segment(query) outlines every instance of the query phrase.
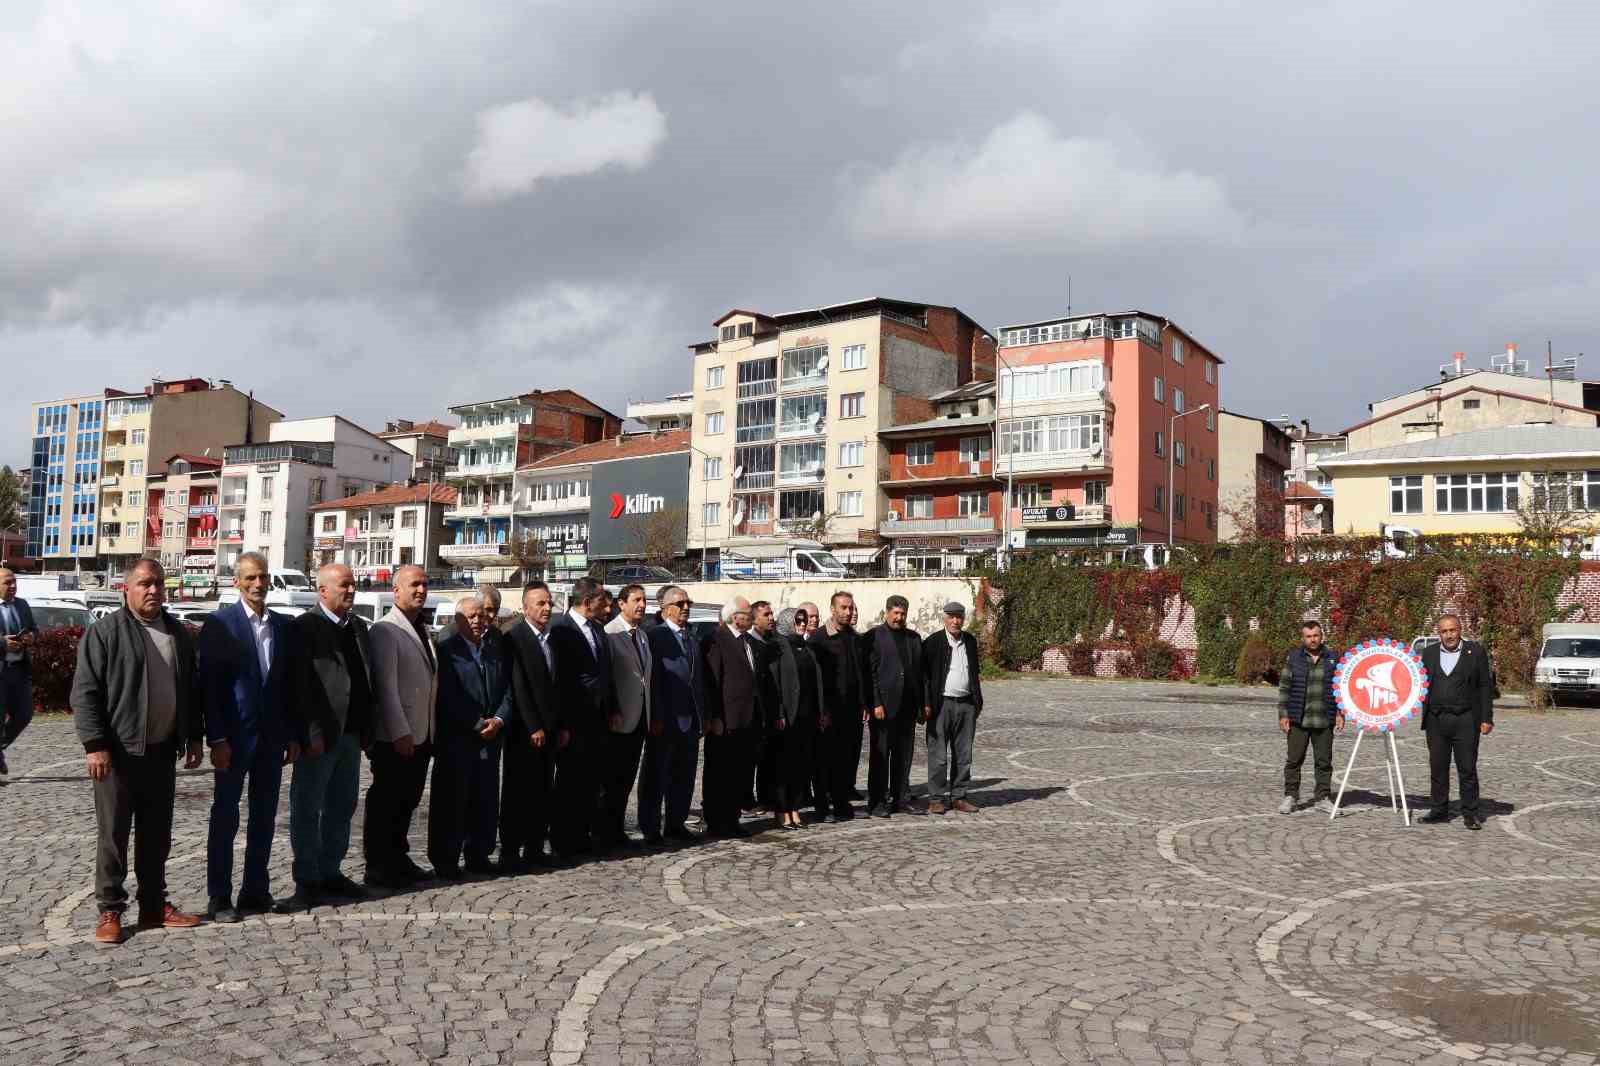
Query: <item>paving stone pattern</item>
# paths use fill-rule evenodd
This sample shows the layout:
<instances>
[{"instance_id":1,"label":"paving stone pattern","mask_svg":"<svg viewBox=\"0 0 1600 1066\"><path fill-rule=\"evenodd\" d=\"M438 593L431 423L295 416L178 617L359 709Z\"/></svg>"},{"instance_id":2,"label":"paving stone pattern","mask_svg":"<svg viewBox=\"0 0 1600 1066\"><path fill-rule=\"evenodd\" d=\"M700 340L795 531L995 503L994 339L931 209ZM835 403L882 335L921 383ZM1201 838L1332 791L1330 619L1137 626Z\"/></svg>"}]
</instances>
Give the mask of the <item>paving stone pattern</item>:
<instances>
[{"instance_id":1,"label":"paving stone pattern","mask_svg":"<svg viewBox=\"0 0 1600 1066\"><path fill-rule=\"evenodd\" d=\"M977 742L978 814L878 819L660 851L524 876L431 887L293 917L254 917L234 926L140 933L112 950L92 945L93 800L68 723L39 722L13 750L13 783L0 791L0 1066L66 1063L787 1063L1231 1063L1595 1063L1600 1054L1600 710L1505 711L1481 758L1488 828L1401 826L1387 804L1380 747L1364 744L1348 812L1334 823L1310 810L1277 816L1283 744L1267 694L1170 685L1047 680L994 683ZM209 775L182 776L170 884L180 906L202 908ZM1426 746L1413 730L1400 745L1412 805L1425 802ZM288 893L287 783L273 868L275 890ZM1347 735L1335 747L1340 771L1351 744Z\"/></svg>"}]
</instances>

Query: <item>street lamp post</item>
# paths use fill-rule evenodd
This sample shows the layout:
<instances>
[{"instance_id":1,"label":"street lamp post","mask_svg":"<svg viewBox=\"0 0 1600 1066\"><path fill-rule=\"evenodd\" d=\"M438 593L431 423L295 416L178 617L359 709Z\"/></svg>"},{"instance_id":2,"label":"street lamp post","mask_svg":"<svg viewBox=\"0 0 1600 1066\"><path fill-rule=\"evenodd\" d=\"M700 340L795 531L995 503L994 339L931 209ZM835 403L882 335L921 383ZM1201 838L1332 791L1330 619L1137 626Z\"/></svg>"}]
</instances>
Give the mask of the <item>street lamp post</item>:
<instances>
[{"instance_id":1,"label":"street lamp post","mask_svg":"<svg viewBox=\"0 0 1600 1066\"><path fill-rule=\"evenodd\" d=\"M1007 453L1006 458L1007 469L1006 484L1002 502L1002 540L997 557L1000 571L1008 568L1010 555L1010 513L1014 495L1014 459ZM997 402L992 467L1002 453L1002 420ZM1015 390L1016 384L1013 376L1008 383L1002 375L997 374L997 390L1003 385L1007 385L1007 400L1010 407L1010 413L1014 415ZM996 346L996 357L1002 368L1002 373L1009 373L1012 367L1001 353L1000 345Z\"/></svg>"},{"instance_id":2,"label":"street lamp post","mask_svg":"<svg viewBox=\"0 0 1600 1066\"><path fill-rule=\"evenodd\" d=\"M1168 516L1168 530L1167 543L1169 558L1174 544L1174 521L1175 517L1174 498L1174 483L1176 446L1175 433L1177 420L1209 410L1211 406L1208 402L1193 409L1173 415L1169 420L1169 431L1167 443L1169 464L1165 504Z\"/></svg>"},{"instance_id":3,"label":"street lamp post","mask_svg":"<svg viewBox=\"0 0 1600 1066\"><path fill-rule=\"evenodd\" d=\"M706 527L703 523L699 526L701 545L701 582L708 581L707 561ZM720 456L713 456L691 444L687 444L691 452L705 458L723 458ZM730 509L728 520L729 536L731 536L732 524L732 513ZM732 487L730 483L729 499L723 502L731 508ZM692 485L693 479L693 466L691 462L689 474ZM688 520L692 522L694 516L688 515Z\"/></svg>"}]
</instances>

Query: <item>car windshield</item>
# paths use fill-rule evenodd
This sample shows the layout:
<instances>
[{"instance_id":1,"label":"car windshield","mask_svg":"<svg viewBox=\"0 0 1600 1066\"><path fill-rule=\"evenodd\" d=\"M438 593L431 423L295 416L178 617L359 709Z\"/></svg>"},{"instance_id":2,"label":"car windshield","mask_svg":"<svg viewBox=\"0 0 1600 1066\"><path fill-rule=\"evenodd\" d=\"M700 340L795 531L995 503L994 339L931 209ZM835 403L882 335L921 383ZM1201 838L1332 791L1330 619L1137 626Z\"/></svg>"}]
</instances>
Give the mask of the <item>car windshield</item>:
<instances>
[{"instance_id":1,"label":"car windshield","mask_svg":"<svg viewBox=\"0 0 1600 1066\"><path fill-rule=\"evenodd\" d=\"M815 561L819 568L826 569L837 569L842 570L843 566L831 553L823 551L813 551L809 553L811 559Z\"/></svg>"},{"instance_id":2,"label":"car windshield","mask_svg":"<svg viewBox=\"0 0 1600 1066\"><path fill-rule=\"evenodd\" d=\"M1542 653L1543 657L1558 658L1600 658L1600 637L1563 637L1546 640Z\"/></svg>"},{"instance_id":3,"label":"car windshield","mask_svg":"<svg viewBox=\"0 0 1600 1066\"><path fill-rule=\"evenodd\" d=\"M38 605L31 608L36 623L41 630L73 626L86 627L92 624L93 617L88 610L75 607Z\"/></svg>"},{"instance_id":4,"label":"car windshield","mask_svg":"<svg viewBox=\"0 0 1600 1066\"><path fill-rule=\"evenodd\" d=\"M299 588L310 588L308 579L302 574L295 573L293 574L284 574L280 575L282 582L286 587Z\"/></svg>"}]
</instances>

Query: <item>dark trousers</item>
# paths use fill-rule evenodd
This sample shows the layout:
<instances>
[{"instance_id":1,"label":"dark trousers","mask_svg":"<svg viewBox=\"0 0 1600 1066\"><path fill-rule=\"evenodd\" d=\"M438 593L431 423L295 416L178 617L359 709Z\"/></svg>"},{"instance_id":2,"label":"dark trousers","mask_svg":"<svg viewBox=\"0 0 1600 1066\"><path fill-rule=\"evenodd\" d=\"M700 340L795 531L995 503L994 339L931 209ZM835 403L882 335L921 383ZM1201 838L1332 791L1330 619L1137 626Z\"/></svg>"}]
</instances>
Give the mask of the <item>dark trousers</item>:
<instances>
[{"instance_id":1,"label":"dark trousers","mask_svg":"<svg viewBox=\"0 0 1600 1066\"><path fill-rule=\"evenodd\" d=\"M411 758L402 757L395 750L392 742L375 741L369 753L373 780L368 790L363 831L363 850L368 873L386 876L403 870L410 865L408 835L412 819L426 784L432 744L417 744Z\"/></svg>"},{"instance_id":2,"label":"dark trousers","mask_svg":"<svg viewBox=\"0 0 1600 1066\"><path fill-rule=\"evenodd\" d=\"M607 732L601 737L602 753L600 771L601 791L595 829L595 837L603 842L616 842L626 838L625 823L627 803L639 774L646 729L642 719L637 729L627 733Z\"/></svg>"},{"instance_id":3,"label":"dark trousers","mask_svg":"<svg viewBox=\"0 0 1600 1066\"><path fill-rule=\"evenodd\" d=\"M551 842L556 851L566 853L586 851L591 847L591 831L599 801L599 787L596 775L597 754L602 737L599 733L587 735L574 734L567 747L557 752L555 762L555 805L551 820Z\"/></svg>"},{"instance_id":4,"label":"dark trousers","mask_svg":"<svg viewBox=\"0 0 1600 1066\"><path fill-rule=\"evenodd\" d=\"M504 759L505 770L500 813L500 856L502 863L516 864L542 856L550 830L554 781L554 764L552 760L553 736L543 748L533 748L526 736L507 741Z\"/></svg>"},{"instance_id":5,"label":"dark trousers","mask_svg":"<svg viewBox=\"0 0 1600 1066\"><path fill-rule=\"evenodd\" d=\"M1331 726L1309 730L1291 722L1287 738L1287 751L1284 774L1284 795L1298 798L1301 779L1301 769L1309 746L1313 753L1315 789L1314 800L1330 798L1333 772L1333 730Z\"/></svg>"},{"instance_id":6,"label":"dark trousers","mask_svg":"<svg viewBox=\"0 0 1600 1066\"><path fill-rule=\"evenodd\" d=\"M757 755L759 734L755 727L716 735L708 733L705 743L705 766L702 793L703 811L708 830L720 831L738 827L743 802L748 792Z\"/></svg>"},{"instance_id":7,"label":"dark trousers","mask_svg":"<svg viewBox=\"0 0 1600 1066\"><path fill-rule=\"evenodd\" d=\"M663 805L665 809L665 830L682 831L691 806L698 760L698 738L696 734L679 732L674 722L660 736L652 735L645 739L639 785L638 816L641 832L648 837L659 835L663 829Z\"/></svg>"},{"instance_id":8,"label":"dark trousers","mask_svg":"<svg viewBox=\"0 0 1600 1066\"><path fill-rule=\"evenodd\" d=\"M769 736L768 743L775 750L774 769L774 811L796 812L808 801L815 753L816 722L803 720Z\"/></svg>"},{"instance_id":9,"label":"dark trousers","mask_svg":"<svg viewBox=\"0 0 1600 1066\"><path fill-rule=\"evenodd\" d=\"M437 872L453 873L459 870L464 847L467 862L477 865L486 864L495 847L499 806L499 786L502 745L497 742L486 744L474 739L454 738L435 745L430 798L427 848L429 860Z\"/></svg>"},{"instance_id":10,"label":"dark trousers","mask_svg":"<svg viewBox=\"0 0 1600 1066\"><path fill-rule=\"evenodd\" d=\"M954 801L965 798L970 783L974 736L978 712L970 699L945 696L937 713L930 718L926 731L928 758L928 790L930 799Z\"/></svg>"},{"instance_id":11,"label":"dark trousers","mask_svg":"<svg viewBox=\"0 0 1600 1066\"><path fill-rule=\"evenodd\" d=\"M240 895L259 897L269 894L268 868L281 789L284 752L276 745L258 741L246 759L236 745L228 770L214 772L215 792L210 814L207 851L207 879L209 899L232 898L234 846L240 822L240 801L247 798L246 850Z\"/></svg>"},{"instance_id":12,"label":"dark trousers","mask_svg":"<svg viewBox=\"0 0 1600 1066\"><path fill-rule=\"evenodd\" d=\"M31 673L21 665L0 665L0 750L9 747L16 740L31 721L34 714Z\"/></svg>"},{"instance_id":13,"label":"dark trousers","mask_svg":"<svg viewBox=\"0 0 1600 1066\"><path fill-rule=\"evenodd\" d=\"M123 912L129 895L124 887L130 829L135 843L135 871L140 909L157 915L166 901L165 869L171 847L176 777L176 744L152 745L145 756L135 756L113 750L108 777L93 783L98 837L96 855L96 897L99 910Z\"/></svg>"},{"instance_id":14,"label":"dark trousers","mask_svg":"<svg viewBox=\"0 0 1600 1066\"><path fill-rule=\"evenodd\" d=\"M775 804L779 773L778 769L782 744L782 736L775 734L767 734L759 743L755 769L755 789L754 794L757 805L772 808Z\"/></svg>"},{"instance_id":15,"label":"dark trousers","mask_svg":"<svg viewBox=\"0 0 1600 1066\"><path fill-rule=\"evenodd\" d=\"M858 710L832 713L829 727L818 731L814 743L812 781L812 798L818 816L830 813L840 816L847 815L851 808L851 797L860 755L861 737L864 729Z\"/></svg>"},{"instance_id":16,"label":"dark trousers","mask_svg":"<svg viewBox=\"0 0 1600 1066\"><path fill-rule=\"evenodd\" d=\"M342 735L320 756L303 755L294 765L290 785L290 834L293 853L293 878L298 885L316 886L342 875L341 867L348 851L352 820L358 804L361 755L360 742L354 735Z\"/></svg>"},{"instance_id":17,"label":"dark trousers","mask_svg":"<svg viewBox=\"0 0 1600 1066\"><path fill-rule=\"evenodd\" d=\"M859 718L859 711L853 711L846 716L849 720L849 730L844 738L848 745L848 755L844 757L847 764L847 788L852 793L858 791L857 784L867 729L865 723L861 723L859 728L854 724Z\"/></svg>"},{"instance_id":18,"label":"dark trousers","mask_svg":"<svg viewBox=\"0 0 1600 1066\"><path fill-rule=\"evenodd\" d=\"M1427 723L1426 732L1430 766L1431 804L1433 811L1445 811L1448 807L1450 763L1454 758L1458 779L1462 814L1477 814L1479 806L1479 784L1477 767L1480 733L1474 714L1469 713L1431 714Z\"/></svg>"},{"instance_id":19,"label":"dark trousers","mask_svg":"<svg viewBox=\"0 0 1600 1066\"><path fill-rule=\"evenodd\" d=\"M907 708L896 716L882 720L872 718L869 722L871 744L868 787L869 803L873 806L885 803L892 807L909 803L909 776L916 734L917 714Z\"/></svg>"}]
</instances>

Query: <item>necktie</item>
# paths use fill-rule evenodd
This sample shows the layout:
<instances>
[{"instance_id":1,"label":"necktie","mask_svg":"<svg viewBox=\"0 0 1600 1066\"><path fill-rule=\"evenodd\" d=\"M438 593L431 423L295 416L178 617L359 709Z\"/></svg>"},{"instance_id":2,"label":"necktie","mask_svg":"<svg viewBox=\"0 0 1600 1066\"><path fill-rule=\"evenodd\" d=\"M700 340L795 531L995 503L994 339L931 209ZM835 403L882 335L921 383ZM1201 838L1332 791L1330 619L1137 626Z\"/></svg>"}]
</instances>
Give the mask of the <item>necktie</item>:
<instances>
[{"instance_id":1,"label":"necktie","mask_svg":"<svg viewBox=\"0 0 1600 1066\"><path fill-rule=\"evenodd\" d=\"M645 673L645 663L642 636L639 630L636 628L631 631L632 642L638 663L641 676Z\"/></svg>"}]
</instances>

